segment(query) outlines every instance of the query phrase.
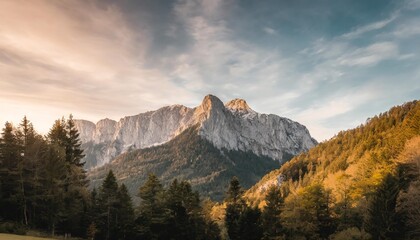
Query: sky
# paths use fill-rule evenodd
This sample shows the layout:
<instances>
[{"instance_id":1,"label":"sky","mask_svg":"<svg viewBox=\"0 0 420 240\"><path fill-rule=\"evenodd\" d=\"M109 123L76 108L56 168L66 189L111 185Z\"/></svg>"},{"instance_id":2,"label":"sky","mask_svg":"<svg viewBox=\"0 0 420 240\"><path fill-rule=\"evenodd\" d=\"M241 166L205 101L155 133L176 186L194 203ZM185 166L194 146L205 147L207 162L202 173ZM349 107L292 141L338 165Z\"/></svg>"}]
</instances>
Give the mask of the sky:
<instances>
[{"instance_id":1,"label":"sky","mask_svg":"<svg viewBox=\"0 0 420 240\"><path fill-rule=\"evenodd\" d=\"M115 120L172 104L181 104L191 107L198 106L206 94L214 94L225 102L235 98L244 98L256 112L274 114L297 121L306 126L314 138L321 141L331 138L340 131L356 127L371 117L387 110L391 107L420 98L420 0L292 0L171 0L94 1L86 0L51 1L0 0L0 125L8 121L17 125L25 115L32 121L36 130L45 134L56 119L73 114L74 118L95 121L108 117Z\"/></svg>"}]
</instances>

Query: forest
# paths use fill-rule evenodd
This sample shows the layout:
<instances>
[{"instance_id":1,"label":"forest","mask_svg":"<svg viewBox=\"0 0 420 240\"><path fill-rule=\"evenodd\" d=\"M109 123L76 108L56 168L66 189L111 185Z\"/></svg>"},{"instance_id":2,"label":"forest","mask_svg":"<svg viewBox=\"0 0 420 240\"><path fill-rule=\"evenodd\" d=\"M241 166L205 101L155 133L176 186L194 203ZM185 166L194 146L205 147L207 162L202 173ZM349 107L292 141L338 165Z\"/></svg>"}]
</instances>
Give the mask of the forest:
<instances>
[{"instance_id":1,"label":"forest","mask_svg":"<svg viewBox=\"0 0 420 240\"><path fill-rule=\"evenodd\" d=\"M338 133L335 137L294 158L279 169L265 176L260 182L247 191L240 185L242 180L235 177L231 179L223 201L216 203L202 197L187 181L175 180L168 184L162 184L158 176L151 173L137 191L138 202L133 200L124 184L118 181L113 172L109 171L101 185L90 189L83 165L83 153L80 140L71 115L56 121L46 136L38 135L26 116L17 127L7 122L1 132L0 145L0 232L24 234L29 230L35 230L51 236L64 236L83 239L283 239L420 239L420 144L420 103L415 101L394 108L369 120L357 128ZM274 184L267 184L280 176L282 180Z\"/></svg>"}]
</instances>

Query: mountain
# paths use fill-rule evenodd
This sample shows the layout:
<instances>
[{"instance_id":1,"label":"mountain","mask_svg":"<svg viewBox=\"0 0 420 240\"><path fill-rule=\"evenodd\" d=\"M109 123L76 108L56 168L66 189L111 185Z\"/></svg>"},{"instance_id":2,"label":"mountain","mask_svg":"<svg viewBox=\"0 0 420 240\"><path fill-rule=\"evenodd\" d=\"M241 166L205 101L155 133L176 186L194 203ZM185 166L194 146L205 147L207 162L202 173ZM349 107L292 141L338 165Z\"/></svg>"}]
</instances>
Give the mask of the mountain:
<instances>
[{"instance_id":1,"label":"mountain","mask_svg":"<svg viewBox=\"0 0 420 240\"><path fill-rule=\"evenodd\" d=\"M76 126L79 131L85 153L86 169L102 166L121 154L136 149L143 149L169 142L186 130L193 127L197 127L197 134L217 148L245 152L249 151L258 156L269 157L282 163L299 153L306 151L318 143L311 137L306 127L289 119L270 114L261 114L256 112L249 107L245 100L235 99L224 104L220 99L212 95L207 95L199 106L191 108L180 105L174 105L161 108L155 111L151 111L133 116L124 117L117 122L109 119L100 120L97 124L84 120L75 120Z\"/></svg>"},{"instance_id":2,"label":"mountain","mask_svg":"<svg viewBox=\"0 0 420 240\"><path fill-rule=\"evenodd\" d=\"M307 152L298 155L277 169L264 176L260 181L247 191L246 196L249 201L260 206L264 205L264 199L265 193L270 186L277 186L281 188L284 195L291 201L301 192L315 183L320 183L330 193L330 197L335 201L332 205L339 206L345 201L346 206L351 206L362 217L366 212L367 202L382 183L385 176L398 173L398 167L407 162L407 158L415 158L420 159L420 101L414 101L392 108L386 112L367 120L366 123L354 129L340 132L329 140L321 143Z\"/></svg>"},{"instance_id":3,"label":"mountain","mask_svg":"<svg viewBox=\"0 0 420 240\"><path fill-rule=\"evenodd\" d=\"M249 207L258 207L262 212L262 224L275 231L267 232L271 239L420 239L420 101L413 101L392 108L388 111L368 119L365 123L353 129L340 132L328 141L323 142L306 152L297 155L277 169L267 174L257 183L246 191L242 197ZM231 201L214 205L211 212L212 218L222 224Z\"/></svg>"},{"instance_id":4,"label":"mountain","mask_svg":"<svg viewBox=\"0 0 420 240\"><path fill-rule=\"evenodd\" d=\"M188 180L194 189L199 191L201 195L219 201L223 199L225 191L231 178L237 175L245 187L250 187L269 171L277 168L279 163L268 157L256 155L250 151L247 152L236 150L219 149L210 142L198 134L199 130L199 126L197 125L186 130L167 143L161 145L143 149L134 150L120 155L111 162L101 167L95 168L87 172L92 186L96 187L100 185L110 169L112 170L120 182L125 184L132 196L136 196L139 188L145 181L150 173L156 174L164 185L167 185L175 179L182 180Z\"/></svg>"}]
</instances>

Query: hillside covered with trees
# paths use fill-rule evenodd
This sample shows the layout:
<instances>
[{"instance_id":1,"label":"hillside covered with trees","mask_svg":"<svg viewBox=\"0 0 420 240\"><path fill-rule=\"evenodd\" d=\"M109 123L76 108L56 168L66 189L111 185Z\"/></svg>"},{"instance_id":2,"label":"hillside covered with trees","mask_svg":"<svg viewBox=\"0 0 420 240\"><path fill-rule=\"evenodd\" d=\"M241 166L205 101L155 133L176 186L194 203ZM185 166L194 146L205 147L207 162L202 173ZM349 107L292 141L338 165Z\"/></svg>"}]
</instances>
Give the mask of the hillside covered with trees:
<instances>
[{"instance_id":1,"label":"hillside covered with trees","mask_svg":"<svg viewBox=\"0 0 420 240\"><path fill-rule=\"evenodd\" d=\"M281 229L275 237L311 239L323 239L327 238L338 239L393 239L397 238L416 239L420 238L420 203L419 199L420 165L420 102L414 101L392 108L386 112L367 120L366 123L354 129L340 132L330 140L322 143L305 153L298 155L278 169L265 176L259 183L246 192L245 197L249 205L261 207L270 206L270 189L275 188L279 190L282 204L275 217L280 221Z\"/></svg>"},{"instance_id":2,"label":"hillside covered with trees","mask_svg":"<svg viewBox=\"0 0 420 240\"><path fill-rule=\"evenodd\" d=\"M100 186L110 169L112 169L117 178L126 185L132 195L135 196L139 187L146 181L149 173L153 173L157 175L164 185L169 185L174 179L187 180L192 186L194 190L198 190L202 195L217 201L222 201L225 196L225 189L228 187L230 179L234 176L238 177L245 188L249 188L261 179L260 178L272 170L279 167L279 162L264 156L258 156L251 152L247 152L236 150L219 149L199 135L196 128L189 128L169 142L161 145L144 149L135 150L122 154L110 163L102 167L90 171L88 177L91 181L93 186Z\"/></svg>"}]
</instances>

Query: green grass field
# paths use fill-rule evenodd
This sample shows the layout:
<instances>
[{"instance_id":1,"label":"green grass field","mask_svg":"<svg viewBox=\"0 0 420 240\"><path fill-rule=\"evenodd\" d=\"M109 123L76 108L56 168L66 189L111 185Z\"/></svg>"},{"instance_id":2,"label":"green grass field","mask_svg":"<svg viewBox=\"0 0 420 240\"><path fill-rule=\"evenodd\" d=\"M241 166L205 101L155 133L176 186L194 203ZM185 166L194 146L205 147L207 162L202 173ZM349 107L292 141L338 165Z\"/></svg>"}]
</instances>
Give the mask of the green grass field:
<instances>
[{"instance_id":1,"label":"green grass field","mask_svg":"<svg viewBox=\"0 0 420 240\"><path fill-rule=\"evenodd\" d=\"M10 234L6 234L0 233L0 240L54 240L51 238L42 238L38 237L26 236Z\"/></svg>"}]
</instances>

